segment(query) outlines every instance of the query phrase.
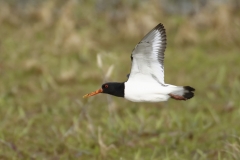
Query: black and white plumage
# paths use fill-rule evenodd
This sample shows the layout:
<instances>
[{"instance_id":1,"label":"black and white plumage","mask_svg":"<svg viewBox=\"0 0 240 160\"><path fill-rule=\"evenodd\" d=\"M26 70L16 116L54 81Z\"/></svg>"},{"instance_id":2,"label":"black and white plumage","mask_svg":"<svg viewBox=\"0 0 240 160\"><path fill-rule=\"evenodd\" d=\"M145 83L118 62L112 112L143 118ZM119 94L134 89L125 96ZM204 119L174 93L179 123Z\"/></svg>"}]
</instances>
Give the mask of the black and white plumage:
<instances>
[{"instance_id":1,"label":"black and white plumage","mask_svg":"<svg viewBox=\"0 0 240 160\"><path fill-rule=\"evenodd\" d=\"M164 28L162 24L159 24L148 33L136 46L131 55L132 62L132 66L131 70L130 77L134 77L140 73L148 75L153 77L158 81L163 84L164 84L164 52L166 48L166 33Z\"/></svg>"},{"instance_id":2,"label":"black and white plumage","mask_svg":"<svg viewBox=\"0 0 240 160\"><path fill-rule=\"evenodd\" d=\"M154 102L167 101L170 97L174 99L181 100L186 100L192 98L194 94L195 89L191 87L187 86L176 86L164 83L164 52L166 48L166 33L163 24L159 24L149 32L135 47L131 55L131 59L132 63L131 71L126 82L120 83L115 82L111 82L103 84L101 89L86 95L83 97L88 97L100 93L105 93L125 98L131 101L138 102Z\"/></svg>"}]
</instances>

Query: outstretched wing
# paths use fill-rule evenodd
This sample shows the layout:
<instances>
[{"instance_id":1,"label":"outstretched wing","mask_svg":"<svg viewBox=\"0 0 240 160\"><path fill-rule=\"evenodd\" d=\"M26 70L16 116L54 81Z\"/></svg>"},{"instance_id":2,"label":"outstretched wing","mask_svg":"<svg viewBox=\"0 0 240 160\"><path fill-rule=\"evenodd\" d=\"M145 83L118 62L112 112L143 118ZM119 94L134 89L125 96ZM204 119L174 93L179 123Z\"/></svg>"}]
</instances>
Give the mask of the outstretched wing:
<instances>
[{"instance_id":1,"label":"outstretched wing","mask_svg":"<svg viewBox=\"0 0 240 160\"><path fill-rule=\"evenodd\" d=\"M147 34L136 46L131 55L132 65L130 74L129 79L136 78L140 78L145 75L151 77L163 85L164 85L164 52L166 48L166 33L163 25L160 23Z\"/></svg>"}]
</instances>

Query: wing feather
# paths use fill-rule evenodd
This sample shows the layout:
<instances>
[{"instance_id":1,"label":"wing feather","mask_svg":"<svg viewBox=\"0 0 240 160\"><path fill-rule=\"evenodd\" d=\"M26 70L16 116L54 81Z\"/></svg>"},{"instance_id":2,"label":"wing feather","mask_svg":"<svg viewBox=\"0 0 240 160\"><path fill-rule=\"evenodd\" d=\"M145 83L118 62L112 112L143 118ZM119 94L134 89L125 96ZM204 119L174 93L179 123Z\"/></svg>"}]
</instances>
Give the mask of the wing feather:
<instances>
[{"instance_id":1,"label":"wing feather","mask_svg":"<svg viewBox=\"0 0 240 160\"><path fill-rule=\"evenodd\" d=\"M144 75L149 76L156 80L163 85L164 85L164 54L166 47L167 43L166 42L166 33L163 25L160 23L154 28L146 35L144 37L136 46L131 55L132 65L131 72L129 78L129 79L141 77L141 79Z\"/></svg>"}]
</instances>

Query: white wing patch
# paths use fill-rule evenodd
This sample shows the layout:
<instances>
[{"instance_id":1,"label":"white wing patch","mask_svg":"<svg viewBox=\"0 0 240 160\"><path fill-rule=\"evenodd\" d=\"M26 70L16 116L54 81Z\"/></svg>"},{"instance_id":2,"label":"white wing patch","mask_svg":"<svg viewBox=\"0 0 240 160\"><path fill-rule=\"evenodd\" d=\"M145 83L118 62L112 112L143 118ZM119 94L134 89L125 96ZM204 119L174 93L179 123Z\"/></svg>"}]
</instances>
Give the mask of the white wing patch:
<instances>
[{"instance_id":1,"label":"white wing patch","mask_svg":"<svg viewBox=\"0 0 240 160\"><path fill-rule=\"evenodd\" d=\"M166 48L166 33L164 28L162 24L159 24L154 28L138 43L133 51L131 56L132 58L132 66L130 75L129 80L146 76L150 77L163 85L164 85L164 52Z\"/></svg>"}]
</instances>

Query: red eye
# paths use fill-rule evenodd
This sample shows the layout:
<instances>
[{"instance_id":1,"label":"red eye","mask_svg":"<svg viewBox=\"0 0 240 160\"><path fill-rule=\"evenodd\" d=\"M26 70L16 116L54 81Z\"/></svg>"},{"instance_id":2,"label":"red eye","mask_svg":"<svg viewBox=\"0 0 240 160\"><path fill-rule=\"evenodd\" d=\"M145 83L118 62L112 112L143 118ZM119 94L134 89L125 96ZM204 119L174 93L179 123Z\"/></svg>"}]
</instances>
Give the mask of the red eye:
<instances>
[{"instance_id":1,"label":"red eye","mask_svg":"<svg viewBox=\"0 0 240 160\"><path fill-rule=\"evenodd\" d=\"M108 88L108 85L105 85L105 88Z\"/></svg>"}]
</instances>

